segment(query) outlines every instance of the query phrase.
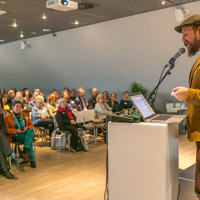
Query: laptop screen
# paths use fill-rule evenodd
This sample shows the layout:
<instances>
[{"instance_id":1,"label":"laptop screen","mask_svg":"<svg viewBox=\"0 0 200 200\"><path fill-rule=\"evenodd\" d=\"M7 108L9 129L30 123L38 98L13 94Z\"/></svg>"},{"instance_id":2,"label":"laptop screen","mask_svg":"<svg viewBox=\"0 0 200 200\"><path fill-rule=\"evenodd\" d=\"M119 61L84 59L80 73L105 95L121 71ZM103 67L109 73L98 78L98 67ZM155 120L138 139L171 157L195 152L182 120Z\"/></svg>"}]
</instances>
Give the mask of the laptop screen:
<instances>
[{"instance_id":1,"label":"laptop screen","mask_svg":"<svg viewBox=\"0 0 200 200\"><path fill-rule=\"evenodd\" d=\"M156 115L156 114L149 104L146 100L142 94L143 93L132 93L134 94L129 94L129 97L132 102L137 108L143 117L144 118L146 118L144 119L154 116L152 115Z\"/></svg>"}]
</instances>

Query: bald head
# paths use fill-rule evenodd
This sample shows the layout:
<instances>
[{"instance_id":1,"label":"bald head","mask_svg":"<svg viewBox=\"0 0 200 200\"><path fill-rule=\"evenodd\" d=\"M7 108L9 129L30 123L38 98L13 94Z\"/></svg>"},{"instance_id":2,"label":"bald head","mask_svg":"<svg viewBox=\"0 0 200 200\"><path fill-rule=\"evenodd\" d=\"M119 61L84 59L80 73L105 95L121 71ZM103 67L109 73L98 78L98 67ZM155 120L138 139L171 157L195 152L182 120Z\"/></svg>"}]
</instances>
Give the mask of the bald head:
<instances>
[{"instance_id":1,"label":"bald head","mask_svg":"<svg viewBox=\"0 0 200 200\"><path fill-rule=\"evenodd\" d=\"M94 97L97 97L98 95L98 89L97 88L93 88L92 93Z\"/></svg>"}]
</instances>

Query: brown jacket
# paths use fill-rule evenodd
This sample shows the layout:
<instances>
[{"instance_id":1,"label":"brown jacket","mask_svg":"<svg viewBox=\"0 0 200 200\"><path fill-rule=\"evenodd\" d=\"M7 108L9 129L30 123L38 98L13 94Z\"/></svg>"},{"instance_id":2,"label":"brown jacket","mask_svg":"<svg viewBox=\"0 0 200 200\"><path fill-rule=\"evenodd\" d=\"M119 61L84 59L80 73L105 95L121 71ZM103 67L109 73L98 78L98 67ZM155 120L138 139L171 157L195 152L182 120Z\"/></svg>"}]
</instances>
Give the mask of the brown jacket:
<instances>
[{"instance_id":1,"label":"brown jacket","mask_svg":"<svg viewBox=\"0 0 200 200\"><path fill-rule=\"evenodd\" d=\"M200 56L196 61L191 70L189 78L189 88L186 95L186 100L188 104L187 115L187 123L186 123L188 138L189 141L199 141L200 143Z\"/></svg>"},{"instance_id":2,"label":"brown jacket","mask_svg":"<svg viewBox=\"0 0 200 200\"><path fill-rule=\"evenodd\" d=\"M12 113L9 114L4 117L6 118L4 118L7 129L6 132L6 136L9 142L11 143L12 141L12 136L13 134L17 134L17 129L15 129L14 124L13 117ZM32 128L34 127L31 120L30 119L28 114L26 113L22 113L23 116L25 120L26 126L28 128Z\"/></svg>"}]
</instances>

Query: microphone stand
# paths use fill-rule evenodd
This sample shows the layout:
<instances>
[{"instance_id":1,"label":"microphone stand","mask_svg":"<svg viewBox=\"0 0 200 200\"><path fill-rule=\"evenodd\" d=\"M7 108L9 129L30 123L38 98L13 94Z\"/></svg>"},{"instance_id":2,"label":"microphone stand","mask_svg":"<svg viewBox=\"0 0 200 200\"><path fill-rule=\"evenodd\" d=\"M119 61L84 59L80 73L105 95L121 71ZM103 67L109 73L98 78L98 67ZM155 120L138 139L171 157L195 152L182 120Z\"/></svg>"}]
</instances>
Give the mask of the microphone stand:
<instances>
[{"instance_id":1,"label":"microphone stand","mask_svg":"<svg viewBox=\"0 0 200 200\"><path fill-rule=\"evenodd\" d=\"M170 60L168 65L167 63L164 68L165 69L167 67L169 67L169 71L168 69L165 74L162 78L161 77L158 83L151 93L150 94L146 99L151 106L153 106L156 98L155 93L155 92L158 88L159 86L165 78L167 75L171 75L171 72L170 71L174 68L174 64L175 60ZM153 96L154 94L154 98Z\"/></svg>"}]
</instances>

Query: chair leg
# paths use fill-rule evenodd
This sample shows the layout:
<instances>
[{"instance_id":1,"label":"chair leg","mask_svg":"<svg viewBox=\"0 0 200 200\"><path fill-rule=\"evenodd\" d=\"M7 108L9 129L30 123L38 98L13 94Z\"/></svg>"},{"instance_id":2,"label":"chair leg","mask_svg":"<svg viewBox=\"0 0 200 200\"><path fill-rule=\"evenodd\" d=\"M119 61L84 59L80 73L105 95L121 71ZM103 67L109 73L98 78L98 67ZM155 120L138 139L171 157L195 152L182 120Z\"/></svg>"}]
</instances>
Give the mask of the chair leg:
<instances>
[{"instance_id":1,"label":"chair leg","mask_svg":"<svg viewBox=\"0 0 200 200\"><path fill-rule=\"evenodd\" d=\"M97 145L98 141L97 142L98 130L99 129L95 128L94 133L94 144Z\"/></svg>"},{"instance_id":2,"label":"chair leg","mask_svg":"<svg viewBox=\"0 0 200 200\"><path fill-rule=\"evenodd\" d=\"M70 153L70 138L71 140L70 136L70 132L68 135L68 150Z\"/></svg>"},{"instance_id":3,"label":"chair leg","mask_svg":"<svg viewBox=\"0 0 200 200\"><path fill-rule=\"evenodd\" d=\"M44 146L43 141L44 134L42 129L40 129L40 133L42 138L42 148Z\"/></svg>"}]
</instances>

